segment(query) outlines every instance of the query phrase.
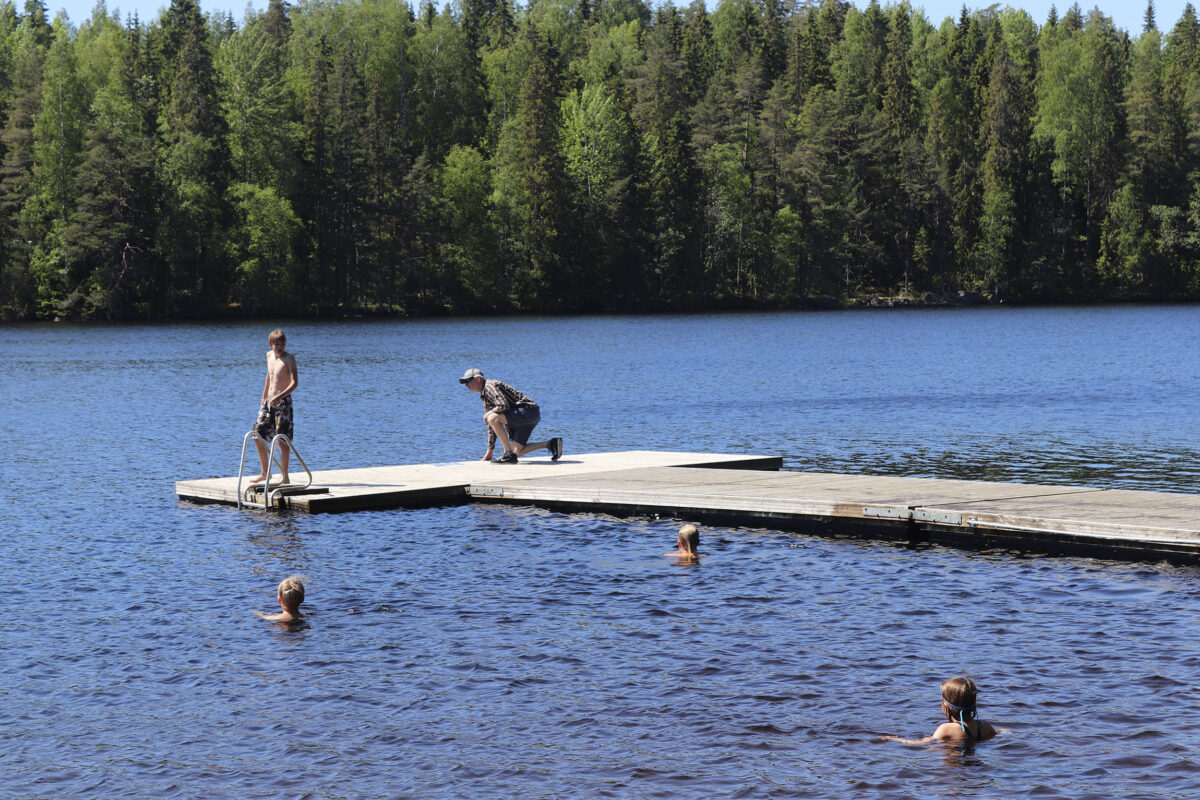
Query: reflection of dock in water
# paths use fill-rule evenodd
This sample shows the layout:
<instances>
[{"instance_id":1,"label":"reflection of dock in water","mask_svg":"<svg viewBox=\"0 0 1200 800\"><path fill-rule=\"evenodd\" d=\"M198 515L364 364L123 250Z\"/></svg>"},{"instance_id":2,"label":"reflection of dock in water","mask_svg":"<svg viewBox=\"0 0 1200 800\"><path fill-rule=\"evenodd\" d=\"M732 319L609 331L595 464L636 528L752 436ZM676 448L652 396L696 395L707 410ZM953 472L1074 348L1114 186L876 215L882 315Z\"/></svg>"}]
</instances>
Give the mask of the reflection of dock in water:
<instances>
[{"instance_id":1,"label":"reflection of dock in water","mask_svg":"<svg viewBox=\"0 0 1200 800\"><path fill-rule=\"evenodd\" d=\"M680 517L717 524L786 529L821 535L853 535L981 549L1012 549L1125 558L1200 561L1200 495L1078 487L777 471L782 459L771 457L634 451L565 456L559 463L540 456L521 460L518 465L494 465L480 461L313 472L314 484L306 493L283 496L285 506L314 512L426 506L475 502L530 504L561 511ZM176 482L177 495L184 500L236 504L236 477Z\"/></svg>"}]
</instances>

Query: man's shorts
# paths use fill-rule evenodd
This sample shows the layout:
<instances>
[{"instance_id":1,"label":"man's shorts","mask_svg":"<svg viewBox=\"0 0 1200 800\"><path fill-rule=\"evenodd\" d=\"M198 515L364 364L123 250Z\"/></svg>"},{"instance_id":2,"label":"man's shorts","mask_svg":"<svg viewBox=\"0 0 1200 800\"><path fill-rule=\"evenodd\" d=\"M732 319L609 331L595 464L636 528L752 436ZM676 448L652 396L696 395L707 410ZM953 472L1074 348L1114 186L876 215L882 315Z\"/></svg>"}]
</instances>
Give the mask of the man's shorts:
<instances>
[{"instance_id":1,"label":"man's shorts","mask_svg":"<svg viewBox=\"0 0 1200 800\"><path fill-rule=\"evenodd\" d=\"M260 410L254 428L255 432L269 444L277 434L286 435L290 441L293 437L293 408L290 394L273 407L263 404Z\"/></svg>"},{"instance_id":2,"label":"man's shorts","mask_svg":"<svg viewBox=\"0 0 1200 800\"><path fill-rule=\"evenodd\" d=\"M527 444L532 432L540 420L540 406L527 406L509 409L505 412L506 428L510 439L522 445Z\"/></svg>"}]
</instances>

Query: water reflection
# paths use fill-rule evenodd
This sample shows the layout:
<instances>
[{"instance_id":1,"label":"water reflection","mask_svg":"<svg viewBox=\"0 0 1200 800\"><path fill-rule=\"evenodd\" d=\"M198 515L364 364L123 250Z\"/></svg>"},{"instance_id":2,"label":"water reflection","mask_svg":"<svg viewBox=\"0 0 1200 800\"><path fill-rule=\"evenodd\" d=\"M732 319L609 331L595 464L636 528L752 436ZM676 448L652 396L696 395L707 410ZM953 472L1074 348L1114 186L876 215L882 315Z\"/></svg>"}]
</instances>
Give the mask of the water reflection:
<instances>
[{"instance_id":1,"label":"water reflection","mask_svg":"<svg viewBox=\"0 0 1200 800\"><path fill-rule=\"evenodd\" d=\"M0 758L7 796L170 796L623 797L1190 797L1200 792L1197 737L1178 717L1200 700L1200 583L1193 568L918 548L754 530L705 529L702 568L663 559L682 520L629 520L492 506L305 517L176 504L172 480L231 473L261 386L261 339L276 322L146 327L0 326L1 475L14 502L0 506L0 567L12 609L0 631L6 747ZM502 374L543 402L546 424L569 433L568 452L636 448L784 453L790 469L1192 491L1197 483L1196 309L1127 308L914 314L758 315L283 324L306 369L297 401L299 444L313 468L470 459L483 439L477 409L455 381L467 365ZM986 683L988 717L1015 731L967 751L876 745L877 727L921 735L936 727L927 687L964 669ZM305 628L282 632L249 614L272 603L279 579L296 572L309 578Z\"/></svg>"}]
</instances>

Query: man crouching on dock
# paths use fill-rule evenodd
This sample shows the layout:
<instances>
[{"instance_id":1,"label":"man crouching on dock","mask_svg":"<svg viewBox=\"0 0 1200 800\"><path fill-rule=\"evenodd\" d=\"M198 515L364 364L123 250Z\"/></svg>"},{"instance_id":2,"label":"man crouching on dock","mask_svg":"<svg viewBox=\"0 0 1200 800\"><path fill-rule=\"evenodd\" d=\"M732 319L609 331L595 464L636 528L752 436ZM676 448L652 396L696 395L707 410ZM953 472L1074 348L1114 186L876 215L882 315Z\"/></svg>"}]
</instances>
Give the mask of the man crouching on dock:
<instances>
[{"instance_id":1,"label":"man crouching on dock","mask_svg":"<svg viewBox=\"0 0 1200 800\"><path fill-rule=\"evenodd\" d=\"M550 452L552 461L558 461L562 454L562 439L558 437L530 444L527 440L540 420L540 407L533 400L514 388L498 380L487 380L479 369L468 369L458 381L471 391L480 393L484 409L483 417L488 433L487 449L481 460L502 464L516 464L519 456L544 448ZM493 460L494 446L498 437L503 448L502 454Z\"/></svg>"}]
</instances>

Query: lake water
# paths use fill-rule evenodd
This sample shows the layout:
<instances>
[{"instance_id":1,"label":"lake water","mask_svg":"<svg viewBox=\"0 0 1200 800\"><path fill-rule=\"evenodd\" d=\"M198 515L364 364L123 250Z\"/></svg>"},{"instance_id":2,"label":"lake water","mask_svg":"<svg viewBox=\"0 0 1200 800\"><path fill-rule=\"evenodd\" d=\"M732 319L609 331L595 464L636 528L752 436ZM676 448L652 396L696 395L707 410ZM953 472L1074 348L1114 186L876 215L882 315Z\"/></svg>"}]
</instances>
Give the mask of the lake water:
<instances>
[{"instance_id":1,"label":"lake water","mask_svg":"<svg viewBox=\"0 0 1200 800\"><path fill-rule=\"evenodd\" d=\"M127 327L67 325L0 327L0 580L0 796L7 798L909 798L1193 798L1200 794L1200 736L1191 725L1200 700L1200 570L1190 567L923 549L753 529L704 528L701 565L683 568L666 560L679 520L618 519L494 505L314 516L258 513L176 502L173 480L232 474L262 386L268 322ZM513 384L543 404L542 433L564 435L567 453L634 448L785 455L785 468L1200 492L1200 307L1180 306L282 323L300 365L296 444L313 468L478 459L486 445L479 401L455 380L470 365ZM938 682L964 670L981 684L981 717L1012 732L968 750L881 742L878 734L927 735L938 724ZM276 583L292 573L306 577L308 623L285 630L250 613L272 608Z\"/></svg>"}]
</instances>

